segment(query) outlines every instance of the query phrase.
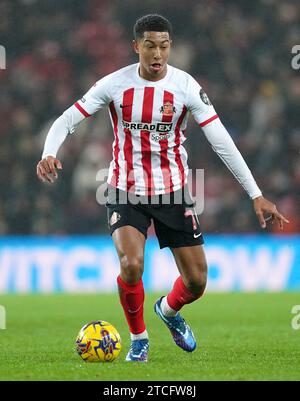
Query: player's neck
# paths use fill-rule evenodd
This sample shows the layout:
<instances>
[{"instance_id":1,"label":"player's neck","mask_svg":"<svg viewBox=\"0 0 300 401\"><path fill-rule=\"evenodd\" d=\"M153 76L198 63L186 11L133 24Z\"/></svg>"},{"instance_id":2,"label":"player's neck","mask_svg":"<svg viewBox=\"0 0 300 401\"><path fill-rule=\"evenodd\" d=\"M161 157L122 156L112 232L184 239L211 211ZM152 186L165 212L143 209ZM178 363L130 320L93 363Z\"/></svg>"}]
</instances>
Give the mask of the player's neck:
<instances>
[{"instance_id":1,"label":"player's neck","mask_svg":"<svg viewBox=\"0 0 300 401\"><path fill-rule=\"evenodd\" d=\"M167 74L167 65L165 65L165 67L159 75L156 75L150 74L140 63L138 71L140 77L145 80L155 82L164 79Z\"/></svg>"}]
</instances>

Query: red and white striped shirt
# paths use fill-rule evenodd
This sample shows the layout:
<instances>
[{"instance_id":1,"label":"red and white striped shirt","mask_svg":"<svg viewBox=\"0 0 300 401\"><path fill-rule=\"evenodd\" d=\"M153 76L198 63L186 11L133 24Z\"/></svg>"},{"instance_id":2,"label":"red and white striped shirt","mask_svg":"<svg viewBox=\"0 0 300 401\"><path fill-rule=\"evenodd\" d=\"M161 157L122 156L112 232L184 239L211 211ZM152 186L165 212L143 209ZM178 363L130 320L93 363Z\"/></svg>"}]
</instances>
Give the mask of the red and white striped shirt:
<instances>
[{"instance_id":1,"label":"red and white striped shirt","mask_svg":"<svg viewBox=\"0 0 300 401\"><path fill-rule=\"evenodd\" d=\"M50 129L46 139L42 158L50 155L56 157L56 153L68 134L74 132L78 124L85 118L90 116L103 107L108 106L114 134L113 151L113 157L109 168L108 183L122 190L133 192L140 195L152 195L162 194L178 190L186 184L188 172L187 154L183 144L186 139L184 132L186 128L189 112L193 115L197 123L203 128L203 132L215 151L244 188L252 199L262 194L249 169L226 129L219 119L206 94L197 82L188 73L168 65L166 77L156 82L144 80L139 74L139 64L134 64L121 69L99 80L83 97L67 110L55 121Z\"/></svg>"},{"instance_id":2,"label":"red and white striped shirt","mask_svg":"<svg viewBox=\"0 0 300 401\"><path fill-rule=\"evenodd\" d=\"M145 80L139 76L139 64L134 64L121 69L99 80L75 105L86 118L105 106L109 106L109 110L114 133L113 154L113 159L110 164L108 183L120 189L142 195L150 195L167 193L180 189L187 181L188 166L187 161L187 154L183 144L186 139L184 132L190 111L198 123L203 126L217 118L216 112L198 83L188 73L168 65L166 77L155 82Z\"/></svg>"}]
</instances>

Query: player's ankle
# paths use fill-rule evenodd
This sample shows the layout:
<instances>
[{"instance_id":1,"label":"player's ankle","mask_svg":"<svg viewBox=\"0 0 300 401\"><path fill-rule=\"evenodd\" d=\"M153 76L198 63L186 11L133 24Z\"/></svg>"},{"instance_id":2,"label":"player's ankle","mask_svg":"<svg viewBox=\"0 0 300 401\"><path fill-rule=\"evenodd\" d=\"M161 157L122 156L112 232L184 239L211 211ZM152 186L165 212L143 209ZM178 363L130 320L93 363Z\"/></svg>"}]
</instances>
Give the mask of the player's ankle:
<instances>
[{"instance_id":1,"label":"player's ankle","mask_svg":"<svg viewBox=\"0 0 300 401\"><path fill-rule=\"evenodd\" d=\"M162 312L164 316L169 317L175 317L178 312L170 307L167 301L167 297L166 296L162 298L160 306Z\"/></svg>"},{"instance_id":2,"label":"player's ankle","mask_svg":"<svg viewBox=\"0 0 300 401\"><path fill-rule=\"evenodd\" d=\"M130 337L131 341L138 340L150 339L149 338L147 330L145 330L141 333L137 334L130 333Z\"/></svg>"}]
</instances>

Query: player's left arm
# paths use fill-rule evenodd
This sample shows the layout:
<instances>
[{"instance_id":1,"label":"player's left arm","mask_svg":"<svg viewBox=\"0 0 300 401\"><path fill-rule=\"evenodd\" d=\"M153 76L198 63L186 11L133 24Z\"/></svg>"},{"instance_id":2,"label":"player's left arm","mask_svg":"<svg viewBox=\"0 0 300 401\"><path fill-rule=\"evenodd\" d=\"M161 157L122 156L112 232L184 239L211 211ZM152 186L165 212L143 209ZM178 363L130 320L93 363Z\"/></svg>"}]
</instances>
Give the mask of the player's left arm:
<instances>
[{"instance_id":1,"label":"player's left arm","mask_svg":"<svg viewBox=\"0 0 300 401\"><path fill-rule=\"evenodd\" d=\"M283 224L289 222L277 209L275 204L271 202L263 196L251 172L241 154L234 143L230 135L222 123L219 118L214 121L202 127L204 133L214 150L243 187L253 201L253 206L261 227L265 229L267 220L268 221L272 222L277 221L281 230L283 229ZM266 213L268 217L264 217Z\"/></svg>"},{"instance_id":2,"label":"player's left arm","mask_svg":"<svg viewBox=\"0 0 300 401\"><path fill-rule=\"evenodd\" d=\"M289 222L277 209L275 204L264 197L244 159L234 143L230 135L220 120L215 110L204 91L200 87L197 82L192 79L189 90L188 106L196 121L200 126L213 149L222 160L227 167L246 191L253 202L253 206L261 227L265 229L267 221L277 221L281 230L283 229L283 224Z\"/></svg>"},{"instance_id":3,"label":"player's left arm","mask_svg":"<svg viewBox=\"0 0 300 401\"><path fill-rule=\"evenodd\" d=\"M282 214L280 214L276 207L277 206L262 196L261 196L254 199L253 202L254 209L259 220L261 227L264 228L266 227L266 223L269 219L270 220L272 224L274 221L277 221L281 230L283 230L283 223L289 223L289 219L288 221ZM265 214L265 213L269 214L269 215L266 219Z\"/></svg>"}]
</instances>

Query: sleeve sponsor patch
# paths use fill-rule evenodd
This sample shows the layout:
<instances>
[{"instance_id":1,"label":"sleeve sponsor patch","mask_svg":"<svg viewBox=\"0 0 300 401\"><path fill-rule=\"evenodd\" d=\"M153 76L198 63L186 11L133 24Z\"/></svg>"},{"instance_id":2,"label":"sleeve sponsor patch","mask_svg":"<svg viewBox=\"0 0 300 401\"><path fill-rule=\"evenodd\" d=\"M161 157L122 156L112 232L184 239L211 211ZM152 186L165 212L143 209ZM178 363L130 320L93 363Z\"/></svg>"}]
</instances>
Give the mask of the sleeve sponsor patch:
<instances>
[{"instance_id":1,"label":"sleeve sponsor patch","mask_svg":"<svg viewBox=\"0 0 300 401\"><path fill-rule=\"evenodd\" d=\"M203 89L201 87L200 93L200 97L203 102L207 105L212 105L212 104L209 99L207 95Z\"/></svg>"}]
</instances>

